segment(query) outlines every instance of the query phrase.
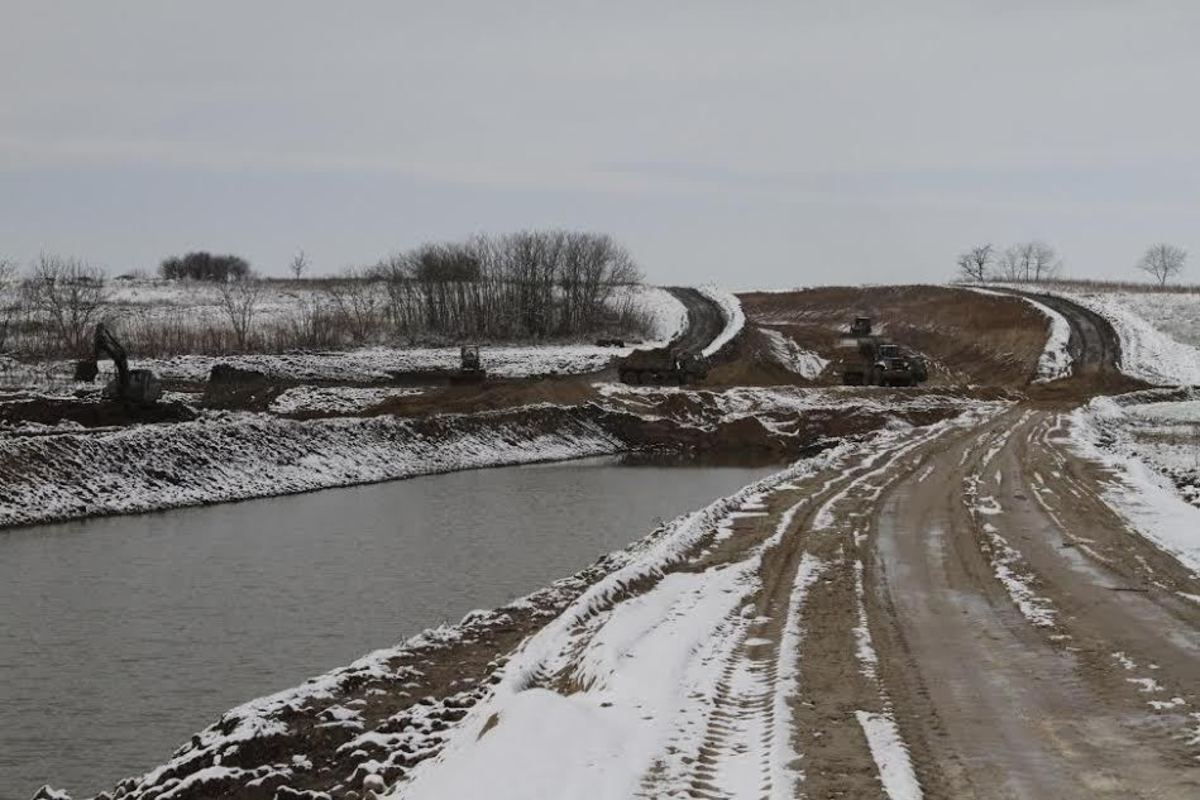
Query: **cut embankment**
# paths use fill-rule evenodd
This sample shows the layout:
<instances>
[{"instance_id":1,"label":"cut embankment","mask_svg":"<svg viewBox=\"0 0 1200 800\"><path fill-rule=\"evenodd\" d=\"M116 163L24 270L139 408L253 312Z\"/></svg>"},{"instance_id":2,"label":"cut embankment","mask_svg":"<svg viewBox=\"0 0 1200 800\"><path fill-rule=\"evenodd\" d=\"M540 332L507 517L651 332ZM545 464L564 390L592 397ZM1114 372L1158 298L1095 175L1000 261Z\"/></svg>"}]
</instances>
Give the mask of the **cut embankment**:
<instances>
[{"instance_id":1,"label":"cut embankment","mask_svg":"<svg viewBox=\"0 0 1200 800\"><path fill-rule=\"evenodd\" d=\"M1070 351L1071 325L1062 314L1028 296L1017 295L1023 300L1035 308L1048 319L1048 327L1046 343L1039 358L1035 382L1043 383L1062 379L1071 375L1074 361ZM1013 296L1003 293L975 287L965 287L975 292L991 296Z\"/></svg>"},{"instance_id":2,"label":"cut embankment","mask_svg":"<svg viewBox=\"0 0 1200 800\"><path fill-rule=\"evenodd\" d=\"M374 418L294 420L247 414L168 425L149 425L114 431L0 438L0 527L110 514L130 513L284 494L473 468L577 458L618 452L629 447L592 418L568 409L544 407L535 413L437 417L424 419Z\"/></svg>"},{"instance_id":3,"label":"cut embankment","mask_svg":"<svg viewBox=\"0 0 1200 800\"><path fill-rule=\"evenodd\" d=\"M1023 386L1049 372L1042 364L1047 348L1047 318L1040 310L1018 298L990 295L945 286L891 286L883 287L826 287L788 292L758 292L739 295L748 323L787 338L790 348L836 362L855 355L844 346L848 325L858 316L872 318L875 334L925 356L929 369L930 383ZM742 352L744 359L774 367L779 360L769 347L763 346L760 353ZM829 369L819 374L819 379L831 383L840 377L840 370Z\"/></svg>"}]
</instances>

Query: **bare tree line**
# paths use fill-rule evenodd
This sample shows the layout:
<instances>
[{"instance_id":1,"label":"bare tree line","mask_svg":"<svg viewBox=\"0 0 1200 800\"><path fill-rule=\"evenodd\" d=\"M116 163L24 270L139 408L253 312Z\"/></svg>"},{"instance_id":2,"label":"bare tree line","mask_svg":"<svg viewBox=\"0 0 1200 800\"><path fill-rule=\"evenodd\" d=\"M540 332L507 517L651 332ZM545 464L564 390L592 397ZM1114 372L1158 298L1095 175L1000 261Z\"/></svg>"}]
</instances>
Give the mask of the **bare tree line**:
<instances>
[{"instance_id":1,"label":"bare tree line","mask_svg":"<svg viewBox=\"0 0 1200 800\"><path fill-rule=\"evenodd\" d=\"M992 281L1023 282L1042 282L1055 280L1061 277L1063 262L1052 246L1040 240L1033 240L1010 246L999 252L991 243L974 246L959 254L956 260L957 273L960 280L972 283ZM1183 248L1160 242L1150 247L1136 264L1136 268L1148 274L1162 287L1182 272L1188 254Z\"/></svg>"},{"instance_id":2,"label":"bare tree line","mask_svg":"<svg viewBox=\"0 0 1200 800\"><path fill-rule=\"evenodd\" d=\"M304 290L290 291L292 307L287 314L261 318L262 303L268 289L285 283L260 279L241 258L197 253L163 261L173 270L202 275L195 291L208 293L223 323L189 312L189 306L150 315L130 314L115 320L119 307L111 302L112 287L102 271L76 259L42 254L22 276L13 262L0 261L0 350L9 347L28 355L74 357L86 352L95 323L106 318L117 327L130 349L141 356L328 348L378 343L486 341L540 341L581 338L599 333L619 333L630 337L645 336L653 322L633 306L631 294L620 290L641 281L640 271L627 251L608 235L552 230L474 237L466 241L425 245L390 256L369 267L348 269L332 278L303 280ZM298 280L310 269L307 256L300 250L288 266ZM212 265L240 265L214 280Z\"/></svg>"},{"instance_id":3,"label":"bare tree line","mask_svg":"<svg viewBox=\"0 0 1200 800\"><path fill-rule=\"evenodd\" d=\"M960 278L970 282L985 282L991 280L1000 280L1014 282L1040 282L1054 279L1060 276L1063 263L1054 247L1040 239L1014 244L999 252L991 243L972 247L958 256L956 264Z\"/></svg>"}]
</instances>

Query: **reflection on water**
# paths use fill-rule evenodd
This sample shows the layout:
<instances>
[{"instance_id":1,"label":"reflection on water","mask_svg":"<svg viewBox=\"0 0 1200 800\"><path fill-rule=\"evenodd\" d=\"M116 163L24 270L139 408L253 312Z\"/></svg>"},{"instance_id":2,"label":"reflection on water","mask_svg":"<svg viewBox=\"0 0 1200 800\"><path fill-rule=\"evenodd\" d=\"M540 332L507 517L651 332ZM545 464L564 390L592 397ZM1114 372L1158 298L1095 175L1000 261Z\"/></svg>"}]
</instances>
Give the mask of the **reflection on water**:
<instances>
[{"instance_id":1,"label":"reflection on water","mask_svg":"<svg viewBox=\"0 0 1200 800\"><path fill-rule=\"evenodd\" d=\"M770 467L694 467L594 459L573 463L482 470L164 513L71 522L0 533L0 800L27 800L46 779L79 795L94 792L167 759L173 749L228 708L246 700L293 685L442 621L456 621L471 609L500 605L587 565L606 552L623 547L665 520L727 494L771 471Z\"/></svg>"}]
</instances>

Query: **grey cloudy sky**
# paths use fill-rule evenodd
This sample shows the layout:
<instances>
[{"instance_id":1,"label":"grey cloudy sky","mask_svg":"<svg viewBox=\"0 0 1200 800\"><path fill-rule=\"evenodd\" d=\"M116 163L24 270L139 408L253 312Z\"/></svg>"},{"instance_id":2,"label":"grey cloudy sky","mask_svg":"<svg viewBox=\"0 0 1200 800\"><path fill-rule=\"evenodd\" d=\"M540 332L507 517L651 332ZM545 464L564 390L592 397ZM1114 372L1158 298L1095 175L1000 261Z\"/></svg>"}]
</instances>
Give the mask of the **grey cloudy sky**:
<instances>
[{"instance_id":1,"label":"grey cloudy sky","mask_svg":"<svg viewBox=\"0 0 1200 800\"><path fill-rule=\"evenodd\" d=\"M153 267L163 255L196 247L241 253L263 272L281 274L295 249L303 247L321 272L373 261L390 251L430 240L527 227L560 226L608 231L628 244L654 282L717 281L737 287L945 279L957 251L970 243L1042 237L1058 246L1074 276L1124 276L1149 242L1171 240L1200 255L1200 3L1107 0L714 2L218 2L0 0L0 254L26 261L42 249L84 257L113 271Z\"/></svg>"}]
</instances>

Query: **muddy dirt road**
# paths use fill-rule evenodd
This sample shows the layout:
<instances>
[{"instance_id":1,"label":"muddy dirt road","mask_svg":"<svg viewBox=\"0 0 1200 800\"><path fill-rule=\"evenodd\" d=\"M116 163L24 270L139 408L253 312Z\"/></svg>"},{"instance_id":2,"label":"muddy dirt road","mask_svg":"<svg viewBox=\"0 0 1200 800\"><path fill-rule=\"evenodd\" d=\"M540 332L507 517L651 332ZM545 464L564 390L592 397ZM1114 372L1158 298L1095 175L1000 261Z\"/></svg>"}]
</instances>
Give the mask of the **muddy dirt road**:
<instances>
[{"instance_id":1,"label":"muddy dirt road","mask_svg":"<svg viewBox=\"0 0 1200 800\"><path fill-rule=\"evenodd\" d=\"M522 706L536 689L550 710L557 701L595 710L595 725L614 726L628 781L593 796L697 797L1191 798L1200 792L1200 607L1186 595L1200 595L1200 579L1131 531L1100 496L1109 477L1073 454L1067 444L1068 417L1061 409L1021 405L895 435L870 450L847 450L818 468L763 490L661 577L630 584L620 596L596 602L537 634L509 668L522 682L501 688L464 725L461 738L401 791L401 796L519 797L480 782L482 762L515 758L537 747L546 786L594 787L604 748L585 737L530 733Z\"/></svg>"},{"instance_id":2,"label":"muddy dirt road","mask_svg":"<svg viewBox=\"0 0 1200 800\"><path fill-rule=\"evenodd\" d=\"M719 305L696 289L688 287L666 287L668 291L686 307L688 315L688 325L686 330L674 343L677 347L690 352L700 352L717 338L721 333L725 324L723 313Z\"/></svg>"}]
</instances>

